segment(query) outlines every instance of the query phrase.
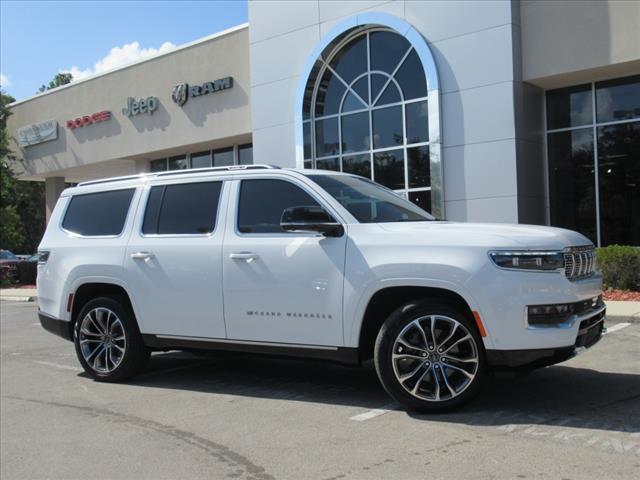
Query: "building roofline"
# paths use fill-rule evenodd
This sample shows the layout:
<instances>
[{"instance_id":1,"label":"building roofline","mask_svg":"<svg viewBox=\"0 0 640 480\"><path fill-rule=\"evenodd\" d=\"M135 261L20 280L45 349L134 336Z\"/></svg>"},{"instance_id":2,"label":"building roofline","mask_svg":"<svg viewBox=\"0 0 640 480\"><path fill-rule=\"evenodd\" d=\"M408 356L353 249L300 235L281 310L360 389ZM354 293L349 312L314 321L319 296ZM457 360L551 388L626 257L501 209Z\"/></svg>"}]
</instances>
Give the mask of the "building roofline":
<instances>
[{"instance_id":1,"label":"building roofline","mask_svg":"<svg viewBox=\"0 0 640 480\"><path fill-rule=\"evenodd\" d=\"M50 94L102 77L122 70L136 66L140 64L154 60L161 57L170 55L175 53L241 30L248 28L249 23L244 23L239 25L223 30L190 42L180 45L173 49L168 51L159 53L115 68L74 81L68 84L57 87L11 103L7 107L13 107Z\"/></svg>"}]
</instances>

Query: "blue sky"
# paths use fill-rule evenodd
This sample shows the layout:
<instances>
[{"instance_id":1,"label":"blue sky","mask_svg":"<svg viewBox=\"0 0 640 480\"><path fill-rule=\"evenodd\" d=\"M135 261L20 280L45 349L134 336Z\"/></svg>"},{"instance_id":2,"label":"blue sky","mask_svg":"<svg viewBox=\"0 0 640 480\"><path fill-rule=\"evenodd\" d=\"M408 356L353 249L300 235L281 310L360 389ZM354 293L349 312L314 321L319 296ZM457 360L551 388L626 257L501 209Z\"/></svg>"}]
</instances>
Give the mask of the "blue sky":
<instances>
[{"instance_id":1,"label":"blue sky","mask_svg":"<svg viewBox=\"0 0 640 480\"><path fill-rule=\"evenodd\" d=\"M160 51L164 51L247 21L247 0L221 1L22 1L1 0L0 5L0 69L2 88L18 100L34 95L41 84L47 83L60 71L71 71L80 78Z\"/></svg>"}]
</instances>

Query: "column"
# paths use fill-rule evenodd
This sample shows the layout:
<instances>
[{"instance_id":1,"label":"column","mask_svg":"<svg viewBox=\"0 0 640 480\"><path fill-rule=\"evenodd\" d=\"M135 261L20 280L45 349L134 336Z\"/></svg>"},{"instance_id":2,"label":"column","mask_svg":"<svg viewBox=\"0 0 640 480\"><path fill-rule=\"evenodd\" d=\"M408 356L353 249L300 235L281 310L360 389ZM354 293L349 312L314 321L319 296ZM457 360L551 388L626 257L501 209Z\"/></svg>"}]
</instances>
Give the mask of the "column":
<instances>
[{"instance_id":1,"label":"column","mask_svg":"<svg viewBox=\"0 0 640 480\"><path fill-rule=\"evenodd\" d=\"M51 214L60 195L65 188L65 177L50 177L45 179L45 188L46 210L46 220L48 224L48 220L49 221Z\"/></svg>"}]
</instances>

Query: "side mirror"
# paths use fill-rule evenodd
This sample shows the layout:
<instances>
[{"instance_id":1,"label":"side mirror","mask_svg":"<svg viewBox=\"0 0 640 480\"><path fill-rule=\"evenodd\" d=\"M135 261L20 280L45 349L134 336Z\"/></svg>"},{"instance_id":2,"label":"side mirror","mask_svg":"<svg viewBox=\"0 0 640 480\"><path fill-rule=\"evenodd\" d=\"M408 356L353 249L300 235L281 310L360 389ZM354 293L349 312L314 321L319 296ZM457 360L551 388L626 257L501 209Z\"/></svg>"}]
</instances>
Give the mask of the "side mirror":
<instances>
[{"instance_id":1,"label":"side mirror","mask_svg":"<svg viewBox=\"0 0 640 480\"><path fill-rule=\"evenodd\" d=\"M280 225L283 230L290 232L316 232L328 237L339 237L343 235L345 228L320 206L297 206L284 209L282 216Z\"/></svg>"}]
</instances>

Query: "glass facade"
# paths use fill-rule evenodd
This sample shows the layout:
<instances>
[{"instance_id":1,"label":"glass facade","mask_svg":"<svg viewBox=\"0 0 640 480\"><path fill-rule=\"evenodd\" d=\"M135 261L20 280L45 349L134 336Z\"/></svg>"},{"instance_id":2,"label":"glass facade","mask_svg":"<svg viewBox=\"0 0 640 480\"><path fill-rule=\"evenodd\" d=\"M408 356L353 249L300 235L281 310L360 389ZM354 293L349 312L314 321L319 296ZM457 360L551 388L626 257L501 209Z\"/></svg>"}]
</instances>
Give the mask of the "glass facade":
<instances>
[{"instance_id":1,"label":"glass facade","mask_svg":"<svg viewBox=\"0 0 640 480\"><path fill-rule=\"evenodd\" d=\"M547 144L551 225L578 230L600 246L615 244L640 245L640 75L548 91L546 95L547 129Z\"/></svg>"},{"instance_id":2,"label":"glass facade","mask_svg":"<svg viewBox=\"0 0 640 480\"><path fill-rule=\"evenodd\" d=\"M341 42L327 56L323 54L314 75L310 76L304 98L303 111L303 151L305 167L348 172L369 178L394 190L430 212L431 198L427 85L423 67L416 51L404 37L387 29L374 28L348 37Z\"/></svg>"},{"instance_id":3,"label":"glass facade","mask_svg":"<svg viewBox=\"0 0 640 480\"><path fill-rule=\"evenodd\" d=\"M234 147L230 147L208 151L204 151L190 154L152 160L149 163L149 172L155 172L173 170L197 168L205 168L222 166L241 165L253 164L253 153L252 144L248 143Z\"/></svg>"}]
</instances>

